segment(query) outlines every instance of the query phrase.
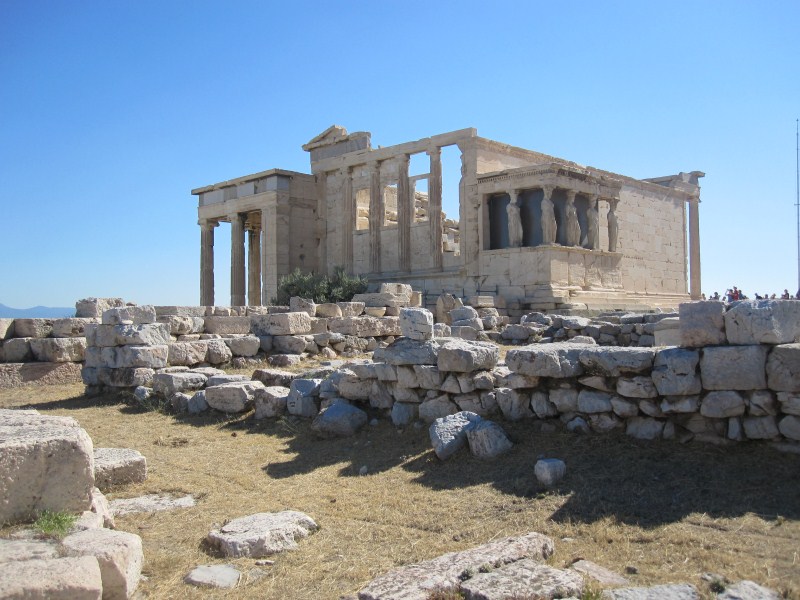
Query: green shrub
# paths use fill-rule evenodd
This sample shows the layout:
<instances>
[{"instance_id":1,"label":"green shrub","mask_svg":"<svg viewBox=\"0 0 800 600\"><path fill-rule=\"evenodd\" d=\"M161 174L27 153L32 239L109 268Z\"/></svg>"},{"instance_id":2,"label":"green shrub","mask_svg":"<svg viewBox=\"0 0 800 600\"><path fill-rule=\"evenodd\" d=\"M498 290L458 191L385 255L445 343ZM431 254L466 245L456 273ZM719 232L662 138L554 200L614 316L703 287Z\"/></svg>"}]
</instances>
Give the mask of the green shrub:
<instances>
[{"instance_id":1,"label":"green shrub","mask_svg":"<svg viewBox=\"0 0 800 600\"><path fill-rule=\"evenodd\" d=\"M332 276L301 272L299 268L279 280L277 296L273 301L280 305L288 304L290 298L296 296L312 300L317 303L330 303L350 301L354 295L365 291L367 287L367 278L359 275L353 276L346 273L343 267L336 267Z\"/></svg>"},{"instance_id":2,"label":"green shrub","mask_svg":"<svg viewBox=\"0 0 800 600\"><path fill-rule=\"evenodd\" d=\"M65 512L44 510L33 524L33 528L46 536L56 538L63 538L71 529L78 517Z\"/></svg>"}]
</instances>

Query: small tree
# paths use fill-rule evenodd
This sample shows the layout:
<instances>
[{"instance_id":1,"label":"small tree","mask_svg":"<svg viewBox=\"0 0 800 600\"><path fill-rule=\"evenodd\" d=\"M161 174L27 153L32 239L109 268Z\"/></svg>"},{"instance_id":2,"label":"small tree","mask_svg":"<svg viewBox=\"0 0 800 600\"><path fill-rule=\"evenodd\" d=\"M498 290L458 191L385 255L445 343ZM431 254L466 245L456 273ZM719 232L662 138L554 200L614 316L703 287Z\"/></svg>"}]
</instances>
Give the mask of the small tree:
<instances>
[{"instance_id":1,"label":"small tree","mask_svg":"<svg viewBox=\"0 0 800 600\"><path fill-rule=\"evenodd\" d=\"M355 294L364 292L367 287L367 279L363 276L354 276L348 275L343 267L336 267L332 276L306 273L297 268L291 273L281 278L278 287L277 295L275 302L280 305L287 305L291 297L297 296L313 300L318 303L349 301Z\"/></svg>"}]
</instances>

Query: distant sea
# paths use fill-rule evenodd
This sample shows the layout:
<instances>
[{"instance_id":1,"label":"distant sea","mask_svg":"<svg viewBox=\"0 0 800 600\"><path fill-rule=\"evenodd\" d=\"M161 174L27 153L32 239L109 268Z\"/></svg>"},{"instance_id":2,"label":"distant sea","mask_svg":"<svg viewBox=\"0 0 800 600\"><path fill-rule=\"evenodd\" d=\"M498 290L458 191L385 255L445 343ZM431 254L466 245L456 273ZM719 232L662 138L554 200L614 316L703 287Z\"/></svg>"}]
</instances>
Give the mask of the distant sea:
<instances>
[{"instance_id":1,"label":"distant sea","mask_svg":"<svg viewBox=\"0 0 800 600\"><path fill-rule=\"evenodd\" d=\"M38 306L30 308L21 309L9 307L0 302L0 318L54 318L73 317L76 311L74 307L52 307Z\"/></svg>"}]
</instances>

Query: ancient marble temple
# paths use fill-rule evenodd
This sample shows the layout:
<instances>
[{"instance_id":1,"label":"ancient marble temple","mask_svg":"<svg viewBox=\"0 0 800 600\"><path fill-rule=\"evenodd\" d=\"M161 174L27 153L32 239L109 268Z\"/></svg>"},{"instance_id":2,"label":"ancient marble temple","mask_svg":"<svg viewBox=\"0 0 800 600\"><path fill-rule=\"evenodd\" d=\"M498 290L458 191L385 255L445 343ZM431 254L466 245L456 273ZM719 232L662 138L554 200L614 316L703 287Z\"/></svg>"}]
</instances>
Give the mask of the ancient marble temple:
<instances>
[{"instance_id":1,"label":"ancient marble temple","mask_svg":"<svg viewBox=\"0 0 800 600\"><path fill-rule=\"evenodd\" d=\"M393 146L372 148L370 132L349 133L343 127L332 126L303 146L310 154L311 174L274 169L195 189L201 233L201 305L221 303L214 295L214 231L222 222L230 225L231 259L231 306L267 304L276 294L279 278L295 269L329 273L341 265L350 273L367 275L371 282L393 281L411 284L431 304L442 291L459 295L492 294L532 309L551 310L570 308L619 309L670 307L700 295L699 180L704 174L698 171L648 179L636 179L479 137L475 129L459 130ZM442 150L456 147L462 163L458 188L458 214L449 219L442 213ZM409 164L424 164L423 172L410 175Z\"/></svg>"}]
</instances>

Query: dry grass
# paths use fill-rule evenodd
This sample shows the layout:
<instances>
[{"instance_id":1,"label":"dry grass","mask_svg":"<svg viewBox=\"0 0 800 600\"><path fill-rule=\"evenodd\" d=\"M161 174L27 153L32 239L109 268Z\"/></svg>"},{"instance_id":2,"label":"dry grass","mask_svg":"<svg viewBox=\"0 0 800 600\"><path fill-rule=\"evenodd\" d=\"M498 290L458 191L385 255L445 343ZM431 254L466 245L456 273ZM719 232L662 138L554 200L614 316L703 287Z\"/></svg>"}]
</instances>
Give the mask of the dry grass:
<instances>
[{"instance_id":1,"label":"dry grass","mask_svg":"<svg viewBox=\"0 0 800 600\"><path fill-rule=\"evenodd\" d=\"M442 464L430 451L426 428L398 431L385 420L345 440L316 440L307 422L290 419L256 422L249 416L228 419L220 414L178 418L157 412L142 412L112 397L84 398L81 385L0 390L0 407L35 407L44 413L73 416L87 429L96 446L132 447L148 458L148 481L108 491L109 499L158 492L191 493L201 498L195 508L117 518L118 528L140 534L145 552L143 593L152 598L202 597L327 599L354 592L373 577L394 567L481 544L499 537L537 531L555 538L557 551L550 563L561 568L582 557L624 574L627 566L639 572L628 576L635 585L687 581L710 594L700 575L711 571L735 580L747 578L782 591L788 597L800 600L800 456L781 454L764 445L743 444L725 448L699 444L641 443L621 435L584 436L536 433L531 423L503 424L516 443L511 453L493 463L480 462L464 453ZM208 554L201 540L214 525L247 514L285 509L305 511L319 523L321 531L301 542L299 551L276 556L274 566L258 567L249 559L228 561ZM183 576L197 564L234 563L245 575L245 584L233 591L219 592L193 588L182 583ZM531 472L539 456L558 457L567 461L568 474L560 487L549 492L539 488ZM362 464L370 470L367 476L357 475Z\"/></svg>"}]
</instances>

